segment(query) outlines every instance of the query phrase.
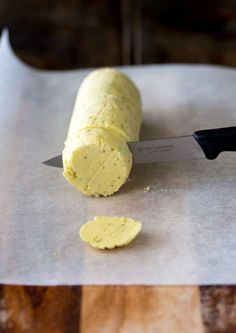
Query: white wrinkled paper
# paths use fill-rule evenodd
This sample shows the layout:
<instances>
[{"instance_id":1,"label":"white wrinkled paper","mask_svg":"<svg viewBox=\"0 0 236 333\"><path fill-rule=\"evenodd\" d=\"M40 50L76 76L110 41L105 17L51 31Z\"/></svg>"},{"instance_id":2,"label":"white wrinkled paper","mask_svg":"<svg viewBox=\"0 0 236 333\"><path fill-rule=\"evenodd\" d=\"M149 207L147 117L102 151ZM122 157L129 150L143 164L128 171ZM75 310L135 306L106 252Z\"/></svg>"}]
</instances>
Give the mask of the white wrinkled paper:
<instances>
[{"instance_id":1,"label":"white wrinkled paper","mask_svg":"<svg viewBox=\"0 0 236 333\"><path fill-rule=\"evenodd\" d=\"M82 80L90 70L62 71L40 71L27 66L17 59L9 45L7 34L3 34L0 49L0 150L1 164L0 187L0 283L49 285L63 284L236 284L236 153L224 153L215 161L200 160L137 166L133 168L130 181L114 196L106 198L91 198L82 194L69 185L62 176L62 170L43 165L42 161L61 153L66 135L77 90ZM213 66L191 65L152 65L120 68L133 79L141 91L143 102L143 119L142 138L164 137L189 134L201 129L236 125L236 70ZM80 240L78 234L80 226L95 215L108 215L127 216L141 221L144 225L141 234L129 246L111 251L97 251ZM150 185L149 193L143 190Z\"/></svg>"}]
</instances>

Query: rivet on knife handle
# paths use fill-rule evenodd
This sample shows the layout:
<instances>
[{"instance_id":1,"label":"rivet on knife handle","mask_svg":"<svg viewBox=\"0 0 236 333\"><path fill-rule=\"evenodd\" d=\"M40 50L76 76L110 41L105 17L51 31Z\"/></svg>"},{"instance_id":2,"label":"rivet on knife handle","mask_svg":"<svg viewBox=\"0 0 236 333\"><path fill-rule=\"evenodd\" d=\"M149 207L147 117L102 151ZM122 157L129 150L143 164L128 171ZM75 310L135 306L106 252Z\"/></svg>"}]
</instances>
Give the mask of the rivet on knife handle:
<instances>
[{"instance_id":1,"label":"rivet on knife handle","mask_svg":"<svg viewBox=\"0 0 236 333\"><path fill-rule=\"evenodd\" d=\"M197 141L201 147L205 154L207 158L212 160L217 158L217 157L221 152L228 151L236 151L236 127L228 127L226 128L212 129L206 130L202 130L195 132L193 136Z\"/></svg>"}]
</instances>

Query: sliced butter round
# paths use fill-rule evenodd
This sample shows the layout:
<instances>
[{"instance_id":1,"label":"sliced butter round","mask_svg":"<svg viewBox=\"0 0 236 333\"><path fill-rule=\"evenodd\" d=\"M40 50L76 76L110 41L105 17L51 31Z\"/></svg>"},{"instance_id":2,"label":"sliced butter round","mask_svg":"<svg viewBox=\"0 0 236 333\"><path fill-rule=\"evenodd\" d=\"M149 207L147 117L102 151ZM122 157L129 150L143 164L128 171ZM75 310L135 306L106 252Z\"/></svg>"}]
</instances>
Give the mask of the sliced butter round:
<instances>
[{"instance_id":1,"label":"sliced butter round","mask_svg":"<svg viewBox=\"0 0 236 333\"><path fill-rule=\"evenodd\" d=\"M102 249L112 249L116 247L124 246L128 244L137 236L141 229L141 222L132 219L127 217L118 217L100 216L96 216L94 220L88 222L81 227L79 232L80 236L84 241L90 245L95 248Z\"/></svg>"},{"instance_id":2,"label":"sliced butter round","mask_svg":"<svg viewBox=\"0 0 236 333\"><path fill-rule=\"evenodd\" d=\"M114 134L111 134L105 130L97 128L81 130L75 138L66 140L65 147L63 152L64 174L65 178L75 187L85 194L90 195L97 196L101 195L105 196L110 195L118 190L126 181L131 169L132 163L132 156L124 139L118 135Z\"/></svg>"}]
</instances>

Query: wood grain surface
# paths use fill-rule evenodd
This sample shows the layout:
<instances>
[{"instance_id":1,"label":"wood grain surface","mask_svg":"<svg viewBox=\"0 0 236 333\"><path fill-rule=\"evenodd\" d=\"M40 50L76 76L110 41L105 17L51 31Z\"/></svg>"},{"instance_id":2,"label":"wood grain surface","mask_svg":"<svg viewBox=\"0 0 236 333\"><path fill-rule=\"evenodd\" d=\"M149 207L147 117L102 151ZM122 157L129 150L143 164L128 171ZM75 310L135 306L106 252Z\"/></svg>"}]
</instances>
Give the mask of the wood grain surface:
<instances>
[{"instance_id":1,"label":"wood grain surface","mask_svg":"<svg viewBox=\"0 0 236 333\"><path fill-rule=\"evenodd\" d=\"M78 332L80 316L81 288L79 287L34 287L12 286L5 286L0 289L1 300L0 298L0 332L35 333L43 332L41 333Z\"/></svg>"},{"instance_id":2,"label":"wood grain surface","mask_svg":"<svg viewBox=\"0 0 236 333\"><path fill-rule=\"evenodd\" d=\"M199 333L203 331L199 293L198 287L171 287L133 286L127 287L117 286L105 287L89 287L83 288L83 293L80 322L80 326L81 332L94 333L108 333L112 332L117 333L139 333L144 332L148 333L185 332Z\"/></svg>"},{"instance_id":3,"label":"wood grain surface","mask_svg":"<svg viewBox=\"0 0 236 333\"><path fill-rule=\"evenodd\" d=\"M150 63L181 62L209 63L236 66L236 2L232 0L223 1L201 0L197 1L159 0L140 1L128 0L93 0L87 1L79 0L60 0L51 2L36 0L2 0L0 4L0 27L9 26L15 52L26 62L34 66L46 69L58 69ZM2 285L0 289L0 333L157 333L236 333L236 287L231 286L187 287L130 286L99 286L33 287Z\"/></svg>"},{"instance_id":4,"label":"wood grain surface","mask_svg":"<svg viewBox=\"0 0 236 333\"><path fill-rule=\"evenodd\" d=\"M150 286L96 286L36 287L8 286L0 286L0 333L142 333L164 333L168 332L175 333L236 333L236 287L223 286L219 287L214 286L208 287L172 287Z\"/></svg>"}]
</instances>

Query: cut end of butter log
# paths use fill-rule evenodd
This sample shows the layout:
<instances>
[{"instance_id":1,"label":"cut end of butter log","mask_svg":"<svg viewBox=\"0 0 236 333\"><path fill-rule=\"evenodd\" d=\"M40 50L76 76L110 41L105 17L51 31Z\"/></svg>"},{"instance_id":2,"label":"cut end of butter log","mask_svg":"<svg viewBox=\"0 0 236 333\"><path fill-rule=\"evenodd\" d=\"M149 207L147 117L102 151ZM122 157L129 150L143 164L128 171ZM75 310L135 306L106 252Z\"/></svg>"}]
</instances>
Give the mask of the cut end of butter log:
<instances>
[{"instance_id":1,"label":"cut end of butter log","mask_svg":"<svg viewBox=\"0 0 236 333\"><path fill-rule=\"evenodd\" d=\"M114 69L108 68L95 70L85 78L79 89L74 108L63 153L64 176L70 184L85 194L95 196L108 196L119 190L119 189L126 181L129 175L132 165L132 155L127 144L128 141L138 141L141 123L141 100L139 92L132 81L124 74Z\"/></svg>"},{"instance_id":2,"label":"cut end of butter log","mask_svg":"<svg viewBox=\"0 0 236 333\"><path fill-rule=\"evenodd\" d=\"M128 244L137 236L141 229L141 222L136 221L130 218L124 217L96 216L93 221L89 221L81 227L79 232L81 239L90 245L95 248L102 249L112 249L116 247L124 246Z\"/></svg>"}]
</instances>

